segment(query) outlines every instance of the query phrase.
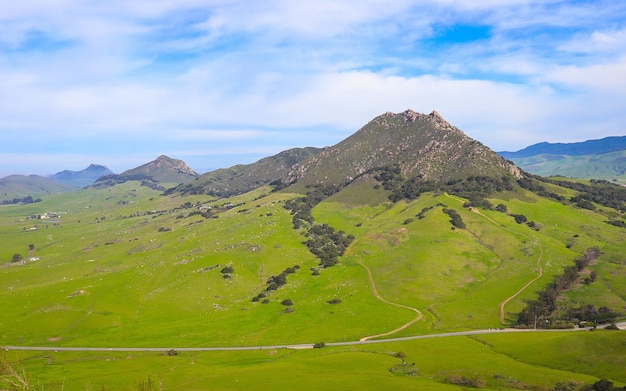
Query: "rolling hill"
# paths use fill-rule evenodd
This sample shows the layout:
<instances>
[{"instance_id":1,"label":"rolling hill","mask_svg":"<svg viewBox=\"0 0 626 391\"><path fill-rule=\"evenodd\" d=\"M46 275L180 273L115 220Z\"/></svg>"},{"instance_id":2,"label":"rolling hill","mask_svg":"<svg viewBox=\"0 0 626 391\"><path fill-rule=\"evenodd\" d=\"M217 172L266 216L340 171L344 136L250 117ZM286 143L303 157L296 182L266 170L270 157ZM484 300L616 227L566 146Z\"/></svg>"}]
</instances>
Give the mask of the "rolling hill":
<instances>
[{"instance_id":1,"label":"rolling hill","mask_svg":"<svg viewBox=\"0 0 626 391\"><path fill-rule=\"evenodd\" d=\"M577 324L624 320L626 289L624 242L626 238L626 189L607 183L547 179L522 172L479 143L470 139L438 115L409 112L379 116L349 138L321 151L294 150L276 159L283 181L254 174L227 190L233 194L208 194L204 186L196 192L166 192L143 184L144 177L127 176L124 181L46 197L38 203L0 208L0 280L3 315L0 319L0 341L8 364L29 374L29 382L50 389L151 389L300 389L403 389L456 390L470 387L486 389L583 389L603 379L624 386L624 331L572 329ZM206 184L236 183L245 171L270 173L266 163L239 167ZM51 351L14 350L16 346L50 347ZM468 329L485 331L475 335L447 335ZM102 348L98 351L62 351L57 348ZM116 351L112 348L150 348L145 351ZM210 346L214 351L194 351Z\"/></svg>"},{"instance_id":2,"label":"rolling hill","mask_svg":"<svg viewBox=\"0 0 626 391\"><path fill-rule=\"evenodd\" d=\"M72 191L75 187L46 177L35 175L11 175L0 179L0 200L9 200L18 197L18 198L27 196L36 197L58 193Z\"/></svg>"},{"instance_id":3,"label":"rolling hill","mask_svg":"<svg viewBox=\"0 0 626 391\"><path fill-rule=\"evenodd\" d=\"M296 148L284 151L274 156L264 158L254 163L246 165L238 165L225 169L216 170L202 175L192 183L182 184L170 191L184 194L205 194L224 197L241 194L280 179L285 176L294 165L319 153L321 149L309 147L307 148Z\"/></svg>"},{"instance_id":4,"label":"rolling hill","mask_svg":"<svg viewBox=\"0 0 626 391\"><path fill-rule=\"evenodd\" d=\"M594 179L600 179L626 185L626 136L610 137L597 140L592 140L576 143L541 143L533 145L516 152L498 152L501 156L512 161L525 171L542 176L564 176L573 178Z\"/></svg>"}]
</instances>

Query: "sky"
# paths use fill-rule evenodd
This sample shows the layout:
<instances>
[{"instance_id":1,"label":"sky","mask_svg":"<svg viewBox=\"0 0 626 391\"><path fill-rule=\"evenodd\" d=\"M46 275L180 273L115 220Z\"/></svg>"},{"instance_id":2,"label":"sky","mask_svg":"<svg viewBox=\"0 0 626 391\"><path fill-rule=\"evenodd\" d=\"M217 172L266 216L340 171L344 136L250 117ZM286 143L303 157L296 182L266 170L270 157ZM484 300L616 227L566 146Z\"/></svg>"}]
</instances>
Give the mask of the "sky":
<instances>
[{"instance_id":1,"label":"sky","mask_svg":"<svg viewBox=\"0 0 626 391\"><path fill-rule=\"evenodd\" d=\"M19 0L0 0L0 177L12 174L48 175L66 169L79 171L92 163L105 165L118 174L164 155L183 160L199 173L254 161L294 147L335 145L380 114L410 109L424 114L437 110L451 124L496 151L515 151L539 142L574 142L626 134L626 2L622 0L393 0L326 0L304 1L282 0Z\"/></svg>"}]
</instances>

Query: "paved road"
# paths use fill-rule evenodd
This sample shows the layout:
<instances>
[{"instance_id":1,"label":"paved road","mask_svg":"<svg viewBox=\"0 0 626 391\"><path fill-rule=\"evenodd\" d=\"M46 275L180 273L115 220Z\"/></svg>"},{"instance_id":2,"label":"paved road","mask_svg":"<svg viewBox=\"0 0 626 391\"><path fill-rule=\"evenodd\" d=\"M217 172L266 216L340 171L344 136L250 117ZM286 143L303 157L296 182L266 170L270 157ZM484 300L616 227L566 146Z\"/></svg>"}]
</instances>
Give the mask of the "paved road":
<instances>
[{"instance_id":1,"label":"paved road","mask_svg":"<svg viewBox=\"0 0 626 391\"><path fill-rule=\"evenodd\" d=\"M241 351L264 350L291 349L312 349L315 345L310 343L308 344L295 344L229 347L59 347L43 346L39 347L25 346L2 346L2 350L37 351L68 351L91 352L166 352L172 350L179 352L222 351ZM539 330L527 329L499 329L477 330L435 334L411 336L385 339L360 341L332 342L324 344L327 346L348 346L372 344L406 341L420 339L475 335L505 333L551 332L563 332L586 331L589 329L581 328L574 329L543 329ZM626 322L616 324L621 329L626 331Z\"/></svg>"}]
</instances>

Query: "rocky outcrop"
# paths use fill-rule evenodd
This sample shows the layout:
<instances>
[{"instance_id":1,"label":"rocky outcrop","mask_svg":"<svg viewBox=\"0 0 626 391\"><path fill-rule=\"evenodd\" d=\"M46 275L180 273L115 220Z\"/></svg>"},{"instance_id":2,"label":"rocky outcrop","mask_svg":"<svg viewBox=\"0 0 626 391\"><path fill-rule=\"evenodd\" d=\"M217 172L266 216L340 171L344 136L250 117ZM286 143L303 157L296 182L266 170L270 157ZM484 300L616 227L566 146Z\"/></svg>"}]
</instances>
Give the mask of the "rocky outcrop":
<instances>
[{"instance_id":1,"label":"rocky outcrop","mask_svg":"<svg viewBox=\"0 0 626 391\"><path fill-rule=\"evenodd\" d=\"M408 110L398 114L388 112L375 118L354 134L336 145L325 149L317 155L292 167L284 179L288 183L298 183L306 185L327 184L344 184L373 169L397 164L401 169L403 175L407 177L419 176L424 179L439 181L445 181L464 178L471 175L500 176L510 174L518 177L522 174L516 167L479 142L470 138L459 129L449 123L436 111L429 114L423 114Z\"/></svg>"}]
</instances>

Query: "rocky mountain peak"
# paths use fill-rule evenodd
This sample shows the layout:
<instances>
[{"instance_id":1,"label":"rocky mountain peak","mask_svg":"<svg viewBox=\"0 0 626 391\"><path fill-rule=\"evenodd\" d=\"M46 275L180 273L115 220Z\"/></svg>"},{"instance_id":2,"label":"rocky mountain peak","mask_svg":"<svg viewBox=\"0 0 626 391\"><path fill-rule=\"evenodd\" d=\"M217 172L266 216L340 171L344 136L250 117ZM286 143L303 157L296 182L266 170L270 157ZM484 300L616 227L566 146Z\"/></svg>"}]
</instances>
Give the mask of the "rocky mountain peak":
<instances>
[{"instance_id":1,"label":"rocky mountain peak","mask_svg":"<svg viewBox=\"0 0 626 391\"><path fill-rule=\"evenodd\" d=\"M162 181L164 177L176 177L183 178L187 176L195 178L199 175L193 170L182 160L171 158L165 155L161 155L155 160L129 171L141 173L152 177L157 180Z\"/></svg>"},{"instance_id":2,"label":"rocky mountain peak","mask_svg":"<svg viewBox=\"0 0 626 391\"><path fill-rule=\"evenodd\" d=\"M411 109L397 114L387 112L375 118L351 136L334 146L327 148L319 154L294 166L285 179L287 183L299 183L304 185L329 184L340 184L348 182L369 171L377 168L394 165L399 166L406 177L418 176L424 179L439 181L464 178L471 175L500 176L509 174L520 175L516 168L479 142L472 139L448 122L436 111L427 114L417 113Z\"/></svg>"}]
</instances>

